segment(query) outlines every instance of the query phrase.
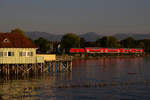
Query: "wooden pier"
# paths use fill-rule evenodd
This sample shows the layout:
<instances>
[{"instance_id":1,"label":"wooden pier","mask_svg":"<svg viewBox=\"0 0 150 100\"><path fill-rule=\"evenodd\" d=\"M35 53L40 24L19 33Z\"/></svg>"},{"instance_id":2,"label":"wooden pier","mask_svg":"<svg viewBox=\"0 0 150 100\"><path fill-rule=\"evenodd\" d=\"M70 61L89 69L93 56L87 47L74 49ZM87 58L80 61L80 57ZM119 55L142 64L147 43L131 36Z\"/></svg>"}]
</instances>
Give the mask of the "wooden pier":
<instances>
[{"instance_id":1,"label":"wooden pier","mask_svg":"<svg viewBox=\"0 0 150 100\"><path fill-rule=\"evenodd\" d=\"M56 59L58 60L50 61L45 61L44 63L28 64L0 64L0 74L3 75L19 75L32 74L36 74L50 72L52 73L57 72L71 72L72 70L72 61L71 59L67 60L66 59L60 60L62 59Z\"/></svg>"}]
</instances>

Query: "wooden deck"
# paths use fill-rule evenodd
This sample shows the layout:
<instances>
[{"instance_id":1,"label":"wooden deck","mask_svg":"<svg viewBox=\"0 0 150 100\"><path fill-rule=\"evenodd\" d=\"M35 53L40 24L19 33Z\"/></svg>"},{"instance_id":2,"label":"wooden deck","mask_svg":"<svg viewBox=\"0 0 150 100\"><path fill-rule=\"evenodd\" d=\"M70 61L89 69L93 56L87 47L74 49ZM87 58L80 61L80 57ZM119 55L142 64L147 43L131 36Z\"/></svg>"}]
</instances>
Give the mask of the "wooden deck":
<instances>
[{"instance_id":1,"label":"wooden deck","mask_svg":"<svg viewBox=\"0 0 150 100\"><path fill-rule=\"evenodd\" d=\"M57 57L57 59L55 60L49 61L45 61L44 63L28 64L0 64L0 74L11 75L15 75L15 74L19 75L32 74L42 73L51 72L51 73L56 72L71 72L72 70L72 57Z\"/></svg>"},{"instance_id":2,"label":"wooden deck","mask_svg":"<svg viewBox=\"0 0 150 100\"><path fill-rule=\"evenodd\" d=\"M70 56L56 56L56 60L61 61L72 61L72 58L74 57Z\"/></svg>"}]
</instances>

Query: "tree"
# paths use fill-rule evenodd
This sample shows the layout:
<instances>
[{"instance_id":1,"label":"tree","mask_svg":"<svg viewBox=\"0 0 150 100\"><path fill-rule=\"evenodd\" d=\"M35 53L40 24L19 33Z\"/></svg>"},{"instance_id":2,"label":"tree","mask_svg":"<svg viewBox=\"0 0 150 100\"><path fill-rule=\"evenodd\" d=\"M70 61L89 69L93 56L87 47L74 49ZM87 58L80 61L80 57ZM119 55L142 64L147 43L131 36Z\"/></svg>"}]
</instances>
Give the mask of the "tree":
<instances>
[{"instance_id":1,"label":"tree","mask_svg":"<svg viewBox=\"0 0 150 100\"><path fill-rule=\"evenodd\" d=\"M80 47L83 48L85 47L86 40L84 38L80 38Z\"/></svg>"},{"instance_id":2,"label":"tree","mask_svg":"<svg viewBox=\"0 0 150 100\"><path fill-rule=\"evenodd\" d=\"M125 48L135 48L136 46L136 39L135 41L133 37L129 37L121 41L121 46Z\"/></svg>"},{"instance_id":3,"label":"tree","mask_svg":"<svg viewBox=\"0 0 150 100\"><path fill-rule=\"evenodd\" d=\"M146 49L145 48L145 43L144 42L139 40L136 46L138 48Z\"/></svg>"},{"instance_id":4,"label":"tree","mask_svg":"<svg viewBox=\"0 0 150 100\"><path fill-rule=\"evenodd\" d=\"M150 39L143 39L143 40L139 40L140 42L143 42L139 44L142 45L142 46L145 52L150 52ZM144 44L143 44L144 43Z\"/></svg>"},{"instance_id":5,"label":"tree","mask_svg":"<svg viewBox=\"0 0 150 100\"><path fill-rule=\"evenodd\" d=\"M24 36L24 31L19 28L14 28L16 29L12 29L11 32L12 33L16 33L23 34Z\"/></svg>"},{"instance_id":6,"label":"tree","mask_svg":"<svg viewBox=\"0 0 150 100\"><path fill-rule=\"evenodd\" d=\"M101 47L105 47L114 48L120 47L120 46L116 37L112 36L105 36L101 38L96 40L96 42L97 46Z\"/></svg>"},{"instance_id":7,"label":"tree","mask_svg":"<svg viewBox=\"0 0 150 100\"><path fill-rule=\"evenodd\" d=\"M96 40L96 46L98 47L102 47L102 39L100 38Z\"/></svg>"},{"instance_id":8,"label":"tree","mask_svg":"<svg viewBox=\"0 0 150 100\"><path fill-rule=\"evenodd\" d=\"M27 38L33 42L33 40L29 37L25 35L24 31L19 28L14 28L16 29L12 29L10 33L15 34L21 34L25 36Z\"/></svg>"},{"instance_id":9,"label":"tree","mask_svg":"<svg viewBox=\"0 0 150 100\"><path fill-rule=\"evenodd\" d=\"M117 38L113 36L109 36L109 47L112 48L116 48L120 47L120 43L119 45L118 40Z\"/></svg>"},{"instance_id":10,"label":"tree","mask_svg":"<svg viewBox=\"0 0 150 100\"><path fill-rule=\"evenodd\" d=\"M62 48L68 50L70 48L75 48L80 47L80 37L72 33L67 33L69 34L64 35L61 40L62 46Z\"/></svg>"},{"instance_id":11,"label":"tree","mask_svg":"<svg viewBox=\"0 0 150 100\"><path fill-rule=\"evenodd\" d=\"M38 52L43 53L48 52L49 48L50 50L50 45L49 41L41 37L40 38L34 41L37 46L39 47Z\"/></svg>"}]
</instances>

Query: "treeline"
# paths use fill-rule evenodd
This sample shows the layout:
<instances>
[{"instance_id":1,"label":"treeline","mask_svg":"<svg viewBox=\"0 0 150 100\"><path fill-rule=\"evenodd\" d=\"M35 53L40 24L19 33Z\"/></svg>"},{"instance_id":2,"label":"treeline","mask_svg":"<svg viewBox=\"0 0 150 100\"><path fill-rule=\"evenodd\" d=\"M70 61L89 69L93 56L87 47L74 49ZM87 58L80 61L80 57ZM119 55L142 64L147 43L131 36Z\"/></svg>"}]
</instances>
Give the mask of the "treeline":
<instances>
[{"instance_id":1,"label":"treeline","mask_svg":"<svg viewBox=\"0 0 150 100\"><path fill-rule=\"evenodd\" d=\"M95 41L91 42L87 41L83 38L81 38L77 35L72 33L67 33L69 34L65 34L62 38L60 42L58 42L58 44L54 47L56 47L55 51L58 51L55 53L67 53L70 48L77 48L92 47L96 47L113 48L140 48L144 49L145 52L149 53L150 51L150 39L136 40L132 37L128 37L120 41L115 37L113 36L105 36L101 38L99 38ZM41 38L38 38L40 39L34 40L35 44L39 46L39 50L43 52L44 50L44 52L48 50L49 50L49 41L45 39ZM58 45L59 43L59 47L57 47Z\"/></svg>"},{"instance_id":2,"label":"treeline","mask_svg":"<svg viewBox=\"0 0 150 100\"><path fill-rule=\"evenodd\" d=\"M49 41L41 37L40 38L36 40L31 40L38 46L39 50L38 48L37 52L42 53L67 53L70 48L77 48L92 47L96 47L113 48L140 48L144 49L145 52L150 53L150 39L135 40L133 37L128 37L120 41L115 37L113 36L105 36L101 38L99 38L95 41L91 42L87 41L83 38L81 38L77 35L72 33L67 33L69 34L65 34L62 38L61 41ZM18 29L11 30L11 33L20 33L25 35L23 31L21 29L17 28Z\"/></svg>"},{"instance_id":3,"label":"treeline","mask_svg":"<svg viewBox=\"0 0 150 100\"><path fill-rule=\"evenodd\" d=\"M112 48L140 48L144 49L145 52L150 52L150 39L136 40L132 37L128 37L120 41L115 37L113 36L105 36L101 38L99 38L95 41L93 42L89 42L87 41L83 38L81 38L75 34L70 33L68 34L67 34L63 36L61 41L62 45L62 49L63 47L66 51L67 50L70 48L77 48L92 47L97 47Z\"/></svg>"}]
</instances>

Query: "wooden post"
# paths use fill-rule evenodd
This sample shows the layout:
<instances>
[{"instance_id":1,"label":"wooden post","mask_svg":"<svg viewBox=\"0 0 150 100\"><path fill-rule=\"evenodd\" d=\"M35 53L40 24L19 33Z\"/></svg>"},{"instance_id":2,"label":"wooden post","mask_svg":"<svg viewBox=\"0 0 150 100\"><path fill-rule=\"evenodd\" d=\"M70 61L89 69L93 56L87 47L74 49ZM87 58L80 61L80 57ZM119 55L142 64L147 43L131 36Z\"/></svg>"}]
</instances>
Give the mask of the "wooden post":
<instances>
[{"instance_id":1,"label":"wooden post","mask_svg":"<svg viewBox=\"0 0 150 100\"><path fill-rule=\"evenodd\" d=\"M52 64L54 65L52 65L53 67L53 72L55 72L55 63L54 60Z\"/></svg>"},{"instance_id":2,"label":"wooden post","mask_svg":"<svg viewBox=\"0 0 150 100\"><path fill-rule=\"evenodd\" d=\"M19 74L18 69L19 65L17 64L16 68L17 72L17 76L18 76L18 72Z\"/></svg>"},{"instance_id":3,"label":"wooden post","mask_svg":"<svg viewBox=\"0 0 150 100\"><path fill-rule=\"evenodd\" d=\"M29 71L30 65L26 64L26 71L29 76L29 73L30 69Z\"/></svg>"},{"instance_id":4,"label":"wooden post","mask_svg":"<svg viewBox=\"0 0 150 100\"><path fill-rule=\"evenodd\" d=\"M46 71L47 73L49 69L48 68L49 62L47 62L46 67Z\"/></svg>"},{"instance_id":5,"label":"wooden post","mask_svg":"<svg viewBox=\"0 0 150 100\"><path fill-rule=\"evenodd\" d=\"M49 72L51 72L51 62L49 62Z\"/></svg>"},{"instance_id":6,"label":"wooden post","mask_svg":"<svg viewBox=\"0 0 150 100\"><path fill-rule=\"evenodd\" d=\"M1 73L2 71L2 66L0 66L0 74L3 74Z\"/></svg>"},{"instance_id":7,"label":"wooden post","mask_svg":"<svg viewBox=\"0 0 150 100\"><path fill-rule=\"evenodd\" d=\"M8 77L10 73L10 65L8 63Z\"/></svg>"},{"instance_id":8,"label":"wooden post","mask_svg":"<svg viewBox=\"0 0 150 100\"><path fill-rule=\"evenodd\" d=\"M6 73L5 71L7 77L7 73L8 69L7 67L8 67L6 63L5 65Z\"/></svg>"},{"instance_id":9,"label":"wooden post","mask_svg":"<svg viewBox=\"0 0 150 100\"><path fill-rule=\"evenodd\" d=\"M16 76L16 66L14 64L14 73Z\"/></svg>"},{"instance_id":10,"label":"wooden post","mask_svg":"<svg viewBox=\"0 0 150 100\"><path fill-rule=\"evenodd\" d=\"M65 63L61 62L62 66L62 73L64 70L64 64Z\"/></svg>"},{"instance_id":11,"label":"wooden post","mask_svg":"<svg viewBox=\"0 0 150 100\"><path fill-rule=\"evenodd\" d=\"M72 73L72 60L70 63L70 70Z\"/></svg>"},{"instance_id":12,"label":"wooden post","mask_svg":"<svg viewBox=\"0 0 150 100\"><path fill-rule=\"evenodd\" d=\"M69 71L69 62L67 60L67 71Z\"/></svg>"},{"instance_id":13,"label":"wooden post","mask_svg":"<svg viewBox=\"0 0 150 100\"><path fill-rule=\"evenodd\" d=\"M63 65L62 67L62 62L60 62L60 72L62 72L63 68L62 69Z\"/></svg>"},{"instance_id":14,"label":"wooden post","mask_svg":"<svg viewBox=\"0 0 150 100\"><path fill-rule=\"evenodd\" d=\"M2 65L2 75L4 71L3 66L5 65Z\"/></svg>"},{"instance_id":15,"label":"wooden post","mask_svg":"<svg viewBox=\"0 0 150 100\"><path fill-rule=\"evenodd\" d=\"M61 62L60 60L58 66L59 72L61 72Z\"/></svg>"},{"instance_id":16,"label":"wooden post","mask_svg":"<svg viewBox=\"0 0 150 100\"><path fill-rule=\"evenodd\" d=\"M12 73L14 73L14 65L12 65Z\"/></svg>"},{"instance_id":17,"label":"wooden post","mask_svg":"<svg viewBox=\"0 0 150 100\"><path fill-rule=\"evenodd\" d=\"M43 69L42 67L43 65L41 62L41 74Z\"/></svg>"},{"instance_id":18,"label":"wooden post","mask_svg":"<svg viewBox=\"0 0 150 100\"><path fill-rule=\"evenodd\" d=\"M57 63L56 65L56 69L58 73L59 71L59 61L55 62Z\"/></svg>"},{"instance_id":19,"label":"wooden post","mask_svg":"<svg viewBox=\"0 0 150 100\"><path fill-rule=\"evenodd\" d=\"M34 68L34 74L36 74L37 70L36 66L37 68L36 64L33 64Z\"/></svg>"}]
</instances>

